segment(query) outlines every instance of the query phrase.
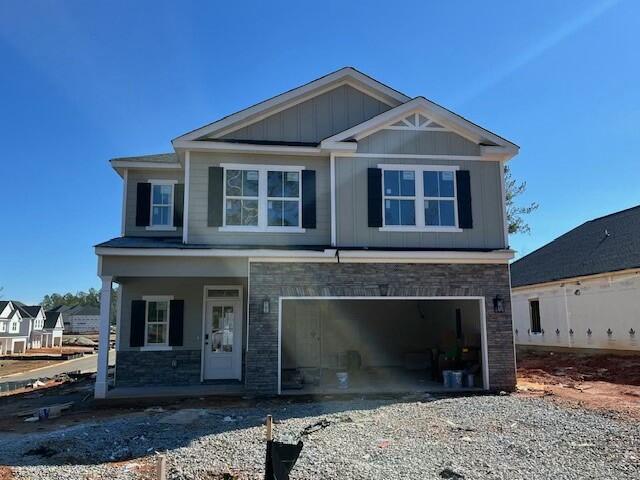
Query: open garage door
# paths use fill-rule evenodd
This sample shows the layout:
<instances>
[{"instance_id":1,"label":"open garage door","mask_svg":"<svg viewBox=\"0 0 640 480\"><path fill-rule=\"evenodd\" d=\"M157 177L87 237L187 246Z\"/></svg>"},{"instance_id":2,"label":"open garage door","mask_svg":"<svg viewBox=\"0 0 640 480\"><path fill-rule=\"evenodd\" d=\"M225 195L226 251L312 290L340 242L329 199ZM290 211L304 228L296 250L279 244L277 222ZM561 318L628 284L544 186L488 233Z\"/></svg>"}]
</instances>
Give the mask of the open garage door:
<instances>
[{"instance_id":1,"label":"open garage door","mask_svg":"<svg viewBox=\"0 0 640 480\"><path fill-rule=\"evenodd\" d=\"M288 394L357 393L388 393L483 389L488 385L484 299L476 297L398 298L383 297L335 298L281 298L280 309L280 392Z\"/></svg>"}]
</instances>

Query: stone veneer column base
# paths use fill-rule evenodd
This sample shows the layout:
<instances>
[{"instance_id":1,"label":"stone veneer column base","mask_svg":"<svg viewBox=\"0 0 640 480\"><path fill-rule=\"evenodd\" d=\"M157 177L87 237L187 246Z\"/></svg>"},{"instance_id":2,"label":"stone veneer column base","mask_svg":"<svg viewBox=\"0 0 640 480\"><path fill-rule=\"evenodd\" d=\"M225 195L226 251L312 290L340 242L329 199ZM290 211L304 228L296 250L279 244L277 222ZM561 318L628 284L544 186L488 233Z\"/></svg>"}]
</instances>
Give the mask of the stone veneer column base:
<instances>
[{"instance_id":1,"label":"stone veneer column base","mask_svg":"<svg viewBox=\"0 0 640 480\"><path fill-rule=\"evenodd\" d=\"M138 351L130 351L117 351L116 358L116 387L158 386L187 385L200 384L201 368L201 350Z\"/></svg>"}]
</instances>

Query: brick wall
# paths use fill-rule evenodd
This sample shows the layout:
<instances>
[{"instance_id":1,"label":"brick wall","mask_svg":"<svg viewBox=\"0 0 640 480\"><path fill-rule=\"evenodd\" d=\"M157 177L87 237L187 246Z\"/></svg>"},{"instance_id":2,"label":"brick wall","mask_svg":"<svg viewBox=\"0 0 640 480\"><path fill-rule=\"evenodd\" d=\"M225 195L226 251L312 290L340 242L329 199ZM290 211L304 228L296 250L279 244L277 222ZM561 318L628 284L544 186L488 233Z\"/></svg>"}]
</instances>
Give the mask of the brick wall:
<instances>
[{"instance_id":1,"label":"brick wall","mask_svg":"<svg viewBox=\"0 0 640 480\"><path fill-rule=\"evenodd\" d=\"M161 385L187 385L200 383L201 361L200 350L143 351L118 351L116 357L116 387ZM175 366L172 365L175 359Z\"/></svg>"},{"instance_id":2,"label":"brick wall","mask_svg":"<svg viewBox=\"0 0 640 480\"><path fill-rule=\"evenodd\" d=\"M246 386L249 391L262 394L273 394L277 392L278 370L278 298L282 296L382 296L386 285L387 296L484 296L486 300L487 342L490 385L491 390L512 390L515 386L515 366L508 266L497 264L423 264L347 263L337 264L293 263L252 263L250 264L249 321L249 346L246 358ZM505 313L495 313L492 300L498 294L505 300ZM271 300L270 313L264 315L262 305L266 296Z\"/></svg>"}]
</instances>

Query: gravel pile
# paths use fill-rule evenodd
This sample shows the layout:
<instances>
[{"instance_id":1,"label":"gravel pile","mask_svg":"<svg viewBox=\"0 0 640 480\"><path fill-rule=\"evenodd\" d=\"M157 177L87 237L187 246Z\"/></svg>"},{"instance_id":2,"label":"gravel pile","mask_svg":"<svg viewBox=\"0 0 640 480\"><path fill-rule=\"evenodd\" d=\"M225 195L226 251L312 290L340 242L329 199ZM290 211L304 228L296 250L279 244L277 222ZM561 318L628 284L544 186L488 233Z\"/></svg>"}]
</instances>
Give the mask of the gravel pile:
<instances>
[{"instance_id":1,"label":"gravel pile","mask_svg":"<svg viewBox=\"0 0 640 480\"><path fill-rule=\"evenodd\" d=\"M343 478L366 479L378 478L393 479L423 478L430 479L517 479L640 478L640 425L620 418L555 405L543 399L529 399L506 396L476 396L440 399L432 397L379 400L326 401L313 403L265 402L248 408L168 411L155 410L47 433L0 436L0 464L11 466L16 478L53 479L103 478L118 479L144 478L144 469L135 467L157 451L166 452L170 479L203 479L262 478L265 452L263 423L266 413L274 414L276 439L294 442L305 427L314 426L303 438L304 447L291 479Z\"/></svg>"}]
</instances>

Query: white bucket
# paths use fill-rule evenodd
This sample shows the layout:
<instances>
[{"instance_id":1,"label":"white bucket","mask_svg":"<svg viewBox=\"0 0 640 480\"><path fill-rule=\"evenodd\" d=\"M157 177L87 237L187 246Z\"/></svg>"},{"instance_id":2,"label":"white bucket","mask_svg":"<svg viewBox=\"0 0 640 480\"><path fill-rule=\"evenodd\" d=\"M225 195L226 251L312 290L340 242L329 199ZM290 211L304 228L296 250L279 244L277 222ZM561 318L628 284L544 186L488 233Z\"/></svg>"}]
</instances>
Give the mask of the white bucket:
<instances>
[{"instance_id":1,"label":"white bucket","mask_svg":"<svg viewBox=\"0 0 640 480\"><path fill-rule=\"evenodd\" d=\"M336 372L336 376L338 383L338 388L343 389L348 389L349 387L349 376L348 372Z\"/></svg>"}]
</instances>

